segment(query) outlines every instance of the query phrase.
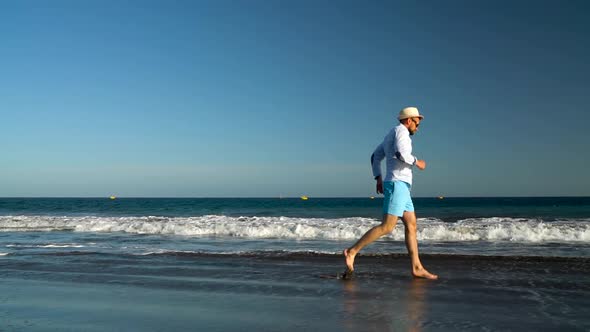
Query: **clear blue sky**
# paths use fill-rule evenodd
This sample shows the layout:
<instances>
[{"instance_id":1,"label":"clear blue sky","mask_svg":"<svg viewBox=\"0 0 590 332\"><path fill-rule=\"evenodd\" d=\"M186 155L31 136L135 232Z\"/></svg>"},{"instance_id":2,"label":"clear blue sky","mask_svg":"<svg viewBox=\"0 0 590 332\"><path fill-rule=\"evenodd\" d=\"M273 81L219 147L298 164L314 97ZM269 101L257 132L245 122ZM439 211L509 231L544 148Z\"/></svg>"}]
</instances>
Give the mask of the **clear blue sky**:
<instances>
[{"instance_id":1,"label":"clear blue sky","mask_svg":"<svg viewBox=\"0 0 590 332\"><path fill-rule=\"evenodd\" d=\"M427 116L413 140L415 154L429 163L425 172L415 171L414 196L509 196L590 195L589 75L590 71L589 6L586 1L282 1L38 1L0 1L0 151L0 196L190 196L194 197L367 196L375 193L369 162L371 152L393 125L399 108L414 105Z\"/></svg>"}]
</instances>

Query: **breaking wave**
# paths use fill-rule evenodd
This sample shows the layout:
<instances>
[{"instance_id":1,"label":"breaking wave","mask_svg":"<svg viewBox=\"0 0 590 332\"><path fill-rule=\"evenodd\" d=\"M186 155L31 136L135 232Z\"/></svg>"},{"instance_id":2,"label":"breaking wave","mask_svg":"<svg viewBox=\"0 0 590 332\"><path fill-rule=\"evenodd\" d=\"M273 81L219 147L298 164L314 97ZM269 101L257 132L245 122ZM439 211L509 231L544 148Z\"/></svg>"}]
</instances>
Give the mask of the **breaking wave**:
<instances>
[{"instance_id":1,"label":"breaking wave","mask_svg":"<svg viewBox=\"0 0 590 332\"><path fill-rule=\"evenodd\" d=\"M337 218L331 219L319 218L263 217L234 217L218 215L209 215L196 217L109 217L87 216L78 217L56 216L0 216L0 232L39 232L62 231L107 233L122 232L132 234L176 235L193 237L210 236L248 238L272 238L291 239L352 240L357 239L369 229L380 222L376 219L356 217L352 218ZM419 218L418 223L418 237L419 241L442 242L501 241L539 243L590 242L590 219L569 219L548 221L533 219L495 217L465 219L451 223L435 218ZM399 222L394 232L387 237L397 240L404 240L403 224Z\"/></svg>"}]
</instances>

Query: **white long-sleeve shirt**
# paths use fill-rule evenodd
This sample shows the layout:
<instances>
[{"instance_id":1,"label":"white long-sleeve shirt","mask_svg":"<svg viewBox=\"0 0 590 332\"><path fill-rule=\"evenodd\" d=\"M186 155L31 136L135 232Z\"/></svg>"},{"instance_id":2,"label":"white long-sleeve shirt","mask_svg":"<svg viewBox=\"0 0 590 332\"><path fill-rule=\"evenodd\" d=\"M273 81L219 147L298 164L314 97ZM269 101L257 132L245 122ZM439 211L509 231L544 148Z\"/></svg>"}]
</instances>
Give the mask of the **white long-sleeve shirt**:
<instances>
[{"instance_id":1,"label":"white long-sleeve shirt","mask_svg":"<svg viewBox=\"0 0 590 332\"><path fill-rule=\"evenodd\" d=\"M415 163L417 159L412 153L412 143L409 131L404 125L400 124L390 131L385 137L382 143L377 146L371 157L371 161L373 176L377 177L381 175L381 160L386 159L386 174L382 181L393 181L398 180L403 181L411 185L412 183L412 167Z\"/></svg>"}]
</instances>

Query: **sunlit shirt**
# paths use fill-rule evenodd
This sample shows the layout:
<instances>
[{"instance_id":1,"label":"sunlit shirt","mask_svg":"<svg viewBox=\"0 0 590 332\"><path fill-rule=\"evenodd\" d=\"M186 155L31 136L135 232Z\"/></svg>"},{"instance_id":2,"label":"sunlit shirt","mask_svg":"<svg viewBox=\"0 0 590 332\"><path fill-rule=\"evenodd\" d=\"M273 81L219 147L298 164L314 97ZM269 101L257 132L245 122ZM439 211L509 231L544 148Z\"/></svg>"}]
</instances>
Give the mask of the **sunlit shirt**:
<instances>
[{"instance_id":1,"label":"sunlit shirt","mask_svg":"<svg viewBox=\"0 0 590 332\"><path fill-rule=\"evenodd\" d=\"M409 131L404 125L400 124L390 131L385 137L382 143L377 146L371 157L372 172L375 177L381 176L381 162L384 158L386 162L386 172L383 181L393 181L398 180L403 181L411 185L412 183L412 167L416 162L417 158L412 153L412 143Z\"/></svg>"}]
</instances>

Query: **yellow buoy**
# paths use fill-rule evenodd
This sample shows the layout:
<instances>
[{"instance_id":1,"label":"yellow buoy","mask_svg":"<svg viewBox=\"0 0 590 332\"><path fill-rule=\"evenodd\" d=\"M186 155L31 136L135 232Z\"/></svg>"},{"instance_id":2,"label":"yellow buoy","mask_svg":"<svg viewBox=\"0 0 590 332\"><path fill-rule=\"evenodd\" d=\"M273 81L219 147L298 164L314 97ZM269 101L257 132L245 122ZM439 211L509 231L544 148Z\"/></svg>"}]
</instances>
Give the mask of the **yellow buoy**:
<instances>
[{"instance_id":1,"label":"yellow buoy","mask_svg":"<svg viewBox=\"0 0 590 332\"><path fill-rule=\"evenodd\" d=\"M370 199L372 199L372 200L376 198L373 196L371 196Z\"/></svg>"},{"instance_id":2,"label":"yellow buoy","mask_svg":"<svg viewBox=\"0 0 590 332\"><path fill-rule=\"evenodd\" d=\"M444 200L444 196L438 196L438 199L442 200L443 198Z\"/></svg>"},{"instance_id":3,"label":"yellow buoy","mask_svg":"<svg viewBox=\"0 0 590 332\"><path fill-rule=\"evenodd\" d=\"M115 200L116 198L116 196L110 196L111 201L112 200Z\"/></svg>"},{"instance_id":4,"label":"yellow buoy","mask_svg":"<svg viewBox=\"0 0 590 332\"><path fill-rule=\"evenodd\" d=\"M303 200L308 200L308 197L304 195L304 196L299 197Z\"/></svg>"}]
</instances>

